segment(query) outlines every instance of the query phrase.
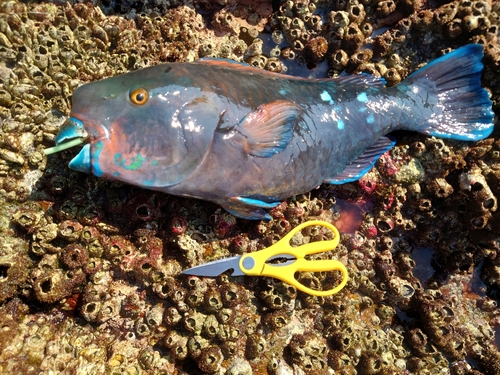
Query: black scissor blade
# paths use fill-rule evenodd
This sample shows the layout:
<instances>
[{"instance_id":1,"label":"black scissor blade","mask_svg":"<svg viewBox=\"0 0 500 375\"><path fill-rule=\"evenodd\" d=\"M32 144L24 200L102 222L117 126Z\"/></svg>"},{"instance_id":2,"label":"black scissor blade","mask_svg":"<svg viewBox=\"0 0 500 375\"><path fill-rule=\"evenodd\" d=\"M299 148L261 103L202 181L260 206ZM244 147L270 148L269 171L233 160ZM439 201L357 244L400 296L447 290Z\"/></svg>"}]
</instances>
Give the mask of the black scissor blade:
<instances>
[{"instance_id":1,"label":"black scissor blade","mask_svg":"<svg viewBox=\"0 0 500 375\"><path fill-rule=\"evenodd\" d=\"M190 275L199 276L215 277L229 270L229 269L233 269L232 276L241 276L245 274L240 270L239 264L240 256L234 256L236 257L227 258L207 263L182 271L182 274L186 274Z\"/></svg>"}]
</instances>

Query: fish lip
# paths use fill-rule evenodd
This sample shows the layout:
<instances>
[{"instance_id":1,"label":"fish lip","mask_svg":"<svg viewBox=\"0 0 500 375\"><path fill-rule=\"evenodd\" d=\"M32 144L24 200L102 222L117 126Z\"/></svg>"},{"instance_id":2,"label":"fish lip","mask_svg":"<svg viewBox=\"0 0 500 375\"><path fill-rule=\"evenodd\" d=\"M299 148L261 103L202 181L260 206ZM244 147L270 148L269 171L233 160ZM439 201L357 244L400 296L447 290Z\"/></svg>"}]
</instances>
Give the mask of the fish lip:
<instances>
[{"instance_id":1,"label":"fish lip","mask_svg":"<svg viewBox=\"0 0 500 375\"><path fill-rule=\"evenodd\" d=\"M91 143L86 143L82 148L78 154L69 162L68 167L73 170L86 173L92 173L92 170L90 144Z\"/></svg>"},{"instance_id":2,"label":"fish lip","mask_svg":"<svg viewBox=\"0 0 500 375\"><path fill-rule=\"evenodd\" d=\"M71 116L65 122L54 139L55 143L55 146L44 150L45 155L49 155L55 153L80 145L90 142L90 138L89 135L85 129L82 121L75 117Z\"/></svg>"},{"instance_id":3,"label":"fish lip","mask_svg":"<svg viewBox=\"0 0 500 375\"><path fill-rule=\"evenodd\" d=\"M90 137L88 133L85 129L83 121L71 115L63 125L55 139L56 147L59 147L63 149L71 147L74 145L84 144L82 148L76 156L69 162L68 166L70 169L86 173L92 173L90 144Z\"/></svg>"}]
</instances>

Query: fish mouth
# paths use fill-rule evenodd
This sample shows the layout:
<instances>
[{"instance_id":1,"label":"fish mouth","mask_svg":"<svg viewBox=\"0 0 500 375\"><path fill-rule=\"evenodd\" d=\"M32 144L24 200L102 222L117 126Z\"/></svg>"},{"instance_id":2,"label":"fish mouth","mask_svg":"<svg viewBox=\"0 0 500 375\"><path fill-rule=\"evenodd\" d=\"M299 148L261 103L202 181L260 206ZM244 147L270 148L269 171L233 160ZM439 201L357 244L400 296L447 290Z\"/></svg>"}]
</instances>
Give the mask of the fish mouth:
<instances>
[{"instance_id":1,"label":"fish mouth","mask_svg":"<svg viewBox=\"0 0 500 375\"><path fill-rule=\"evenodd\" d=\"M89 140L89 135L85 129L82 121L74 117L69 117L63 125L55 138L55 146L44 150L45 155L49 155L80 145L85 144L81 150L69 163L69 168L78 171L87 173L91 173L90 145Z\"/></svg>"}]
</instances>

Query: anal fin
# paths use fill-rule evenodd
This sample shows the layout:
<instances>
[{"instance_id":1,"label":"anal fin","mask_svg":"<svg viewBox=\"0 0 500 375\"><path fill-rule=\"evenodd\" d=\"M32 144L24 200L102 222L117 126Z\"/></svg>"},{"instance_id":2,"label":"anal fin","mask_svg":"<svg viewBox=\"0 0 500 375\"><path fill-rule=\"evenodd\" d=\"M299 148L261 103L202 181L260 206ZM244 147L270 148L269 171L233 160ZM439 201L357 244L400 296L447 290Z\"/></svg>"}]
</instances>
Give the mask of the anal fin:
<instances>
[{"instance_id":1,"label":"anal fin","mask_svg":"<svg viewBox=\"0 0 500 375\"><path fill-rule=\"evenodd\" d=\"M345 169L339 174L332 178L325 179L322 183L337 185L357 181L371 169L382 154L394 147L395 143L396 142L387 137L382 137L377 140L377 142L364 151L358 158L351 163L347 165Z\"/></svg>"}]
</instances>

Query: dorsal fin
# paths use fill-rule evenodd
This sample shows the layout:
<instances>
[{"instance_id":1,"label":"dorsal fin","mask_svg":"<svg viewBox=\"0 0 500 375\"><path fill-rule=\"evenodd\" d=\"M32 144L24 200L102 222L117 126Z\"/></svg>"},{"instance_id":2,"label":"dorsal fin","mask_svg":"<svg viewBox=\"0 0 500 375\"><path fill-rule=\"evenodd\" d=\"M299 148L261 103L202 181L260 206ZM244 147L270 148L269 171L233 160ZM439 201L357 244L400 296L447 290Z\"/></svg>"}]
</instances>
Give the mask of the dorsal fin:
<instances>
[{"instance_id":1,"label":"dorsal fin","mask_svg":"<svg viewBox=\"0 0 500 375\"><path fill-rule=\"evenodd\" d=\"M332 80L336 83L341 83L347 85L366 85L374 87L384 87L386 84L385 78L379 77L365 73L360 73L360 74L344 76L337 77Z\"/></svg>"},{"instance_id":2,"label":"dorsal fin","mask_svg":"<svg viewBox=\"0 0 500 375\"><path fill-rule=\"evenodd\" d=\"M206 57L208 58L203 58L196 60L196 63L199 63L212 65L238 67L248 67L253 69L257 69L244 62L238 62L233 60L222 58L218 58Z\"/></svg>"}]
</instances>

